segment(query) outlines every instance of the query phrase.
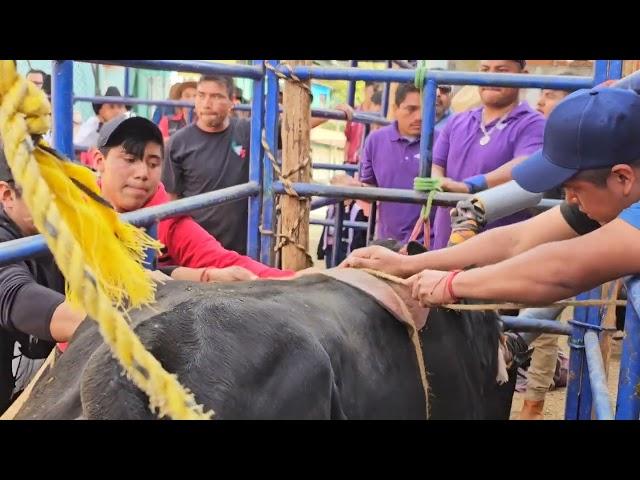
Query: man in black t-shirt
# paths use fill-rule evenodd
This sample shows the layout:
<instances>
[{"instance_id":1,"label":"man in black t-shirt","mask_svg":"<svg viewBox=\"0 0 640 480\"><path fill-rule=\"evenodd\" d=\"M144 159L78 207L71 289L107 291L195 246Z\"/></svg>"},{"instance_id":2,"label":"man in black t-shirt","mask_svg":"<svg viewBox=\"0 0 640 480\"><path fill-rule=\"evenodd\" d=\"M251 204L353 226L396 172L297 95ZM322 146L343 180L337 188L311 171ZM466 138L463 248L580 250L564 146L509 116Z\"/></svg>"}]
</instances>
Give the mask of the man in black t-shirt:
<instances>
[{"instance_id":1,"label":"man in black t-shirt","mask_svg":"<svg viewBox=\"0 0 640 480\"><path fill-rule=\"evenodd\" d=\"M249 176L250 120L232 117L234 80L226 76L203 75L198 82L195 103L197 122L180 130L173 135L167 144L162 179L166 189L173 198L188 197L229 187L248 182ZM236 201L201 209L192 213L193 218L206 230L220 241L225 248L242 254L246 254L248 211L248 199L241 199Z\"/></svg>"},{"instance_id":2,"label":"man in black t-shirt","mask_svg":"<svg viewBox=\"0 0 640 480\"><path fill-rule=\"evenodd\" d=\"M198 82L195 102L196 122L176 132L171 138L166 148L162 181L172 198L188 197L245 183L249 181L250 129L250 119L233 117L232 112L235 98L233 80L226 76L203 75ZM248 216L248 202L246 198L220 205L201 209L192 213L193 218L206 230L220 241L225 248L246 255ZM335 108L344 111L350 120L353 110L347 105L340 105ZM312 118L309 124L312 128L328 120L324 118Z\"/></svg>"}]
</instances>

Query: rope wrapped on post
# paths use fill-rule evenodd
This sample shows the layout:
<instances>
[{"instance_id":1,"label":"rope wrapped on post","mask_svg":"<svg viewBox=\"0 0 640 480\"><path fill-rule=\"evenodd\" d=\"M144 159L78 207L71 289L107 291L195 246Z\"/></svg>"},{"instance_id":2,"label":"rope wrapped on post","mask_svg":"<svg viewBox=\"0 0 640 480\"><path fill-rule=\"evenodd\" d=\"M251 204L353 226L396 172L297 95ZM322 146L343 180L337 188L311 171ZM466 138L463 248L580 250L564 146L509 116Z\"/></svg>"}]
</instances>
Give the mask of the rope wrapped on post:
<instances>
[{"instance_id":1,"label":"rope wrapped on post","mask_svg":"<svg viewBox=\"0 0 640 480\"><path fill-rule=\"evenodd\" d=\"M420 177L416 177L414 180L414 190L420 192L424 192L428 193L426 202L423 206L421 212L421 217L428 219L431 211L433 200L438 192L442 192L442 178Z\"/></svg>"},{"instance_id":2,"label":"rope wrapped on post","mask_svg":"<svg viewBox=\"0 0 640 480\"><path fill-rule=\"evenodd\" d=\"M421 210L420 216L417 221L410 237L410 241L415 241L419 236L421 230L423 230L423 244L427 249L429 248L431 231L430 218L433 200L438 192L442 192L442 178L420 177L414 177L414 190L423 193L427 193L427 199ZM420 60L417 65L415 74L414 85L420 90L421 105L423 102L424 81L428 70L425 60Z\"/></svg>"},{"instance_id":3,"label":"rope wrapped on post","mask_svg":"<svg viewBox=\"0 0 640 480\"><path fill-rule=\"evenodd\" d=\"M426 248L429 248L431 228L430 221L430 216L433 200L438 192L442 192L442 179L438 178L422 177L416 177L414 180L414 190L418 192L427 193L427 199L421 210L420 215L410 236L410 241L415 241L419 236L421 230L423 230L423 243Z\"/></svg>"},{"instance_id":4,"label":"rope wrapped on post","mask_svg":"<svg viewBox=\"0 0 640 480\"><path fill-rule=\"evenodd\" d=\"M264 63L265 67L273 72L277 77L282 79L286 81L290 81L295 83L299 86L305 90L311 95L311 88L298 77L294 73L292 67L286 63L280 63L282 66L287 68L289 74L288 76L279 71L278 69L266 61Z\"/></svg>"},{"instance_id":5,"label":"rope wrapped on post","mask_svg":"<svg viewBox=\"0 0 640 480\"><path fill-rule=\"evenodd\" d=\"M41 137L50 129L50 106L44 93L17 73L14 60L0 61L0 131L8 164L15 180L22 190L22 196L31 213L35 226L43 235L67 283L68 298L73 306L79 307L97 322L104 339L130 379L149 397L150 408L161 416L168 416L175 419L210 419L213 412L205 413L189 391L181 386L176 376L165 371L159 362L148 352L125 319L125 309L150 305L155 299L155 286L142 265L146 248L160 249L160 244L135 227L121 222L116 213L100 196L100 191L95 178L88 169L70 162L48 146Z\"/></svg>"},{"instance_id":6,"label":"rope wrapped on post","mask_svg":"<svg viewBox=\"0 0 640 480\"><path fill-rule=\"evenodd\" d=\"M262 130L262 145L278 178L283 184L284 188L288 195L298 198L301 202L306 203L311 202L309 198L300 196L295 190L289 178L291 176L307 167L311 162L310 157L305 158L303 162L296 167L288 171L283 174L272 151L271 150L266 139L266 129ZM277 238L278 242L274 247L274 251L277 252L283 248L287 244L292 244L299 250L304 253L309 263L313 265L313 260L307 249L302 245L295 241L294 236L304 218L304 213L301 209L301 213L297 218L295 223L287 233L275 233L272 231L263 229L262 225L259 226L259 230L262 234L271 235Z\"/></svg>"},{"instance_id":7,"label":"rope wrapped on post","mask_svg":"<svg viewBox=\"0 0 640 480\"><path fill-rule=\"evenodd\" d=\"M426 61L422 60L419 60L416 67L415 77L414 84L420 91L421 97L422 101L422 95L424 87L424 82L428 69L426 66Z\"/></svg>"},{"instance_id":8,"label":"rope wrapped on post","mask_svg":"<svg viewBox=\"0 0 640 480\"><path fill-rule=\"evenodd\" d=\"M311 202L310 198L301 196L296 192L290 179L294 175L302 171L311 165L311 157L309 151L302 162L295 167L283 173L279 165L275 156L270 148L266 138L266 131L263 127L262 134L262 145L267 156L280 182L282 182L287 195L297 198L305 206ZM313 259L306 247L295 240L295 236L299 229L305 217L304 209L300 208L300 214L288 232L282 232L276 233L272 231L263 229L262 225L259 226L259 230L262 234L274 236L278 241L274 247L274 252L280 251L285 245L290 244L303 253L309 266L313 265ZM265 61L264 63L265 67L273 72L277 76L287 81L294 82L305 90L311 96L311 88L293 73L293 69L287 63L281 63L282 66L287 67L290 76L285 75L272 65Z\"/></svg>"}]
</instances>

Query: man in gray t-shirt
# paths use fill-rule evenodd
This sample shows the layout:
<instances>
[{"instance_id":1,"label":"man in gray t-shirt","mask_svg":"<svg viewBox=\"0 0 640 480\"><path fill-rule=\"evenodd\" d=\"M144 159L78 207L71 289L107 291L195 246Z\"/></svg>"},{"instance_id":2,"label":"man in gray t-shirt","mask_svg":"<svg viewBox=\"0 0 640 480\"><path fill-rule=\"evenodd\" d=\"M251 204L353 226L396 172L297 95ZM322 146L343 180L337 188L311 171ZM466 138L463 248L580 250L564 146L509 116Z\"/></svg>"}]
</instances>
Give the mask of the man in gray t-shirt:
<instances>
[{"instance_id":1,"label":"man in gray t-shirt","mask_svg":"<svg viewBox=\"0 0 640 480\"><path fill-rule=\"evenodd\" d=\"M248 182L249 172L250 120L230 117L233 104L233 82L230 77L203 75L198 82L195 103L197 122L180 130L173 135L167 144L162 179L166 189L173 198L188 197ZM207 207L192 213L193 218L206 230L220 241L224 247L246 255L248 211L247 198L213 207Z\"/></svg>"}]
</instances>

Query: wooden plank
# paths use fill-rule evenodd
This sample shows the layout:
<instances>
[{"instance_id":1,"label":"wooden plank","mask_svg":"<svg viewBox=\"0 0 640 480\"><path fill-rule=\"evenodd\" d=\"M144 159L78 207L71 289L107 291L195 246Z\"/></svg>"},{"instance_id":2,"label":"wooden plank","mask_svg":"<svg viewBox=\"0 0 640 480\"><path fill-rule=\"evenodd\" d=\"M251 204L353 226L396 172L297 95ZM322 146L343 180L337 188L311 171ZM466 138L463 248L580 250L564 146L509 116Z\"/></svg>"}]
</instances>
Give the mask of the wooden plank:
<instances>
[{"instance_id":1,"label":"wooden plank","mask_svg":"<svg viewBox=\"0 0 640 480\"><path fill-rule=\"evenodd\" d=\"M284 175L296 168L309 159L311 154L310 141L310 96L306 88L295 82L286 80L283 97L282 140L282 171ZM282 195L280 201L281 211L279 225L279 232L286 235L290 235L294 243L287 242L282 248L281 256L283 269L300 270L311 266L308 256L294 244L301 245L307 252L309 245L309 204L289 195ZM288 181L309 183L311 179L311 165L309 161L306 167L290 176ZM286 62L291 66L310 65L310 61L295 60ZM303 83L309 86L308 80Z\"/></svg>"},{"instance_id":2,"label":"wooden plank","mask_svg":"<svg viewBox=\"0 0 640 480\"><path fill-rule=\"evenodd\" d=\"M629 75L634 72L640 70L640 60L624 60L623 63L623 76L625 76Z\"/></svg>"},{"instance_id":3,"label":"wooden plank","mask_svg":"<svg viewBox=\"0 0 640 480\"><path fill-rule=\"evenodd\" d=\"M0 416L0 420L13 420L21 408L28 399L37 381L49 367L53 367L55 360L56 348L54 348L45 361L26 388L7 410Z\"/></svg>"},{"instance_id":4,"label":"wooden plank","mask_svg":"<svg viewBox=\"0 0 640 480\"><path fill-rule=\"evenodd\" d=\"M395 94L398 87L398 83L394 82L390 83L388 98L388 109L386 118L391 121L395 120L395 112L396 108L395 99ZM393 62L391 69L400 69L400 67ZM384 90L384 83L382 87Z\"/></svg>"},{"instance_id":5,"label":"wooden plank","mask_svg":"<svg viewBox=\"0 0 640 480\"><path fill-rule=\"evenodd\" d=\"M611 350L611 342L614 331L610 331L604 330L600 336L600 346L602 354L606 377L609 378L609 366ZM609 282L602 288L602 299L614 300L617 299L622 283L621 279L614 282ZM606 311L601 326L605 328L615 328L616 324L616 305L610 305L606 307Z\"/></svg>"}]
</instances>

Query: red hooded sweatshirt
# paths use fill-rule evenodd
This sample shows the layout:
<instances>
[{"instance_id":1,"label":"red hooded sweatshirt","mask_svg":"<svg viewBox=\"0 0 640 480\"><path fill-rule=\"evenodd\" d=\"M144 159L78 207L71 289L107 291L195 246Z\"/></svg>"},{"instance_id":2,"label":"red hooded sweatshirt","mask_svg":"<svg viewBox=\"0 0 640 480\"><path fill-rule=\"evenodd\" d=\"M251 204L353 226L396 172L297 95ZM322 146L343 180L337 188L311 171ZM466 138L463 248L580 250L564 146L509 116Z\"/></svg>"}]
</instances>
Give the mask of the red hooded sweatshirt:
<instances>
[{"instance_id":1,"label":"red hooded sweatshirt","mask_svg":"<svg viewBox=\"0 0 640 480\"><path fill-rule=\"evenodd\" d=\"M166 248L158 262L162 265L173 265L194 268L223 268L231 266L237 266L247 269L261 278L279 278L293 276L296 272L269 267L237 252L225 249L216 239L205 230L191 216L182 216L160 220L158 227L158 239ZM155 194L144 207L149 207L168 203L170 199L162 183L160 183Z\"/></svg>"},{"instance_id":2,"label":"red hooded sweatshirt","mask_svg":"<svg viewBox=\"0 0 640 480\"><path fill-rule=\"evenodd\" d=\"M289 270L285 270L269 267L250 258L226 249L211 235L189 216L181 216L160 220L158 227L158 239L165 247L166 253L159 259L159 263L166 265L173 265L194 268L223 268L231 266L237 266L247 269L261 278L281 278L293 276L296 272ZM170 199L162 183L160 183L155 194L144 207L149 207L168 203ZM68 345L68 341L64 343L58 343L58 347L63 353Z\"/></svg>"}]
</instances>

